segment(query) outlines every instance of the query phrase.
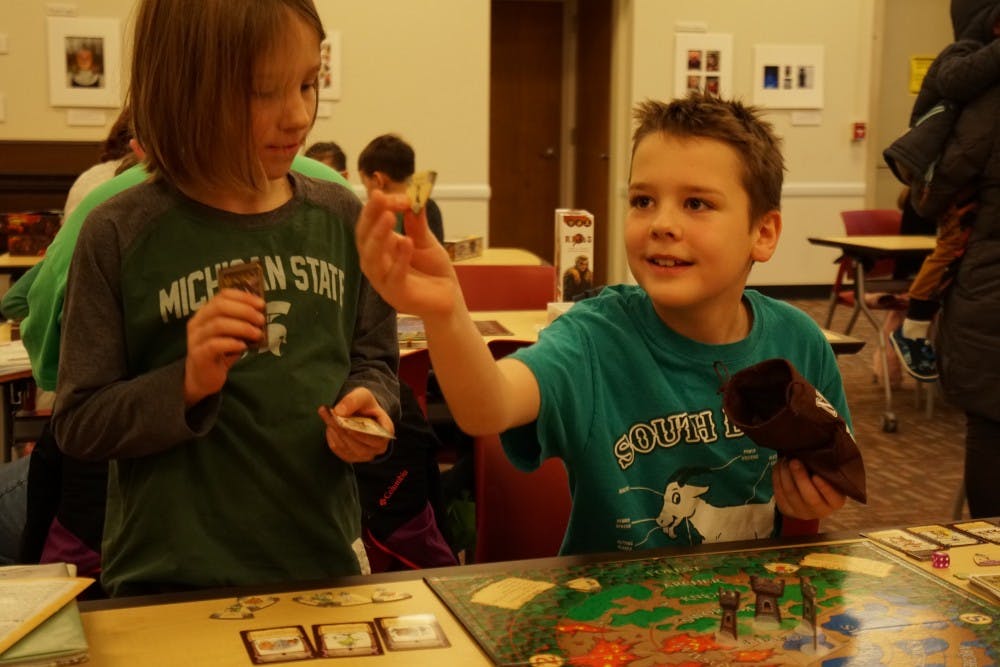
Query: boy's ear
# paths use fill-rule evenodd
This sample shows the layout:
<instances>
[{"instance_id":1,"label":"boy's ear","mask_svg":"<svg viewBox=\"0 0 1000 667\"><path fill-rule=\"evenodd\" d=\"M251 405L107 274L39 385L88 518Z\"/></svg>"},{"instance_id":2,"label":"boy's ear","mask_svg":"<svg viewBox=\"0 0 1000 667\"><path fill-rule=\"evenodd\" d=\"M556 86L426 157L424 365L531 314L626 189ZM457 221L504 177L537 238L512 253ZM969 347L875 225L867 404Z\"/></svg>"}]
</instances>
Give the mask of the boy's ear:
<instances>
[{"instance_id":1,"label":"boy's ear","mask_svg":"<svg viewBox=\"0 0 1000 667\"><path fill-rule=\"evenodd\" d=\"M751 260L759 262L765 262L769 260L775 251L782 231L782 220L780 211L774 210L764 213L753 232L755 236L751 253Z\"/></svg>"}]
</instances>

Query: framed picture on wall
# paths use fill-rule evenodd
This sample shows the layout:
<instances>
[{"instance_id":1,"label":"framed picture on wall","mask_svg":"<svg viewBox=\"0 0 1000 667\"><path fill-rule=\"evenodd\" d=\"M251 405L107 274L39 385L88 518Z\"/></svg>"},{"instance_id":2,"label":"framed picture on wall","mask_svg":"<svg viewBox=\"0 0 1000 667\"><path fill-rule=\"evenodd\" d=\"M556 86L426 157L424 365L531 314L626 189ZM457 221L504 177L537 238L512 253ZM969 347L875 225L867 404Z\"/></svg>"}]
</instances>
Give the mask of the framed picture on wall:
<instances>
[{"instance_id":1,"label":"framed picture on wall","mask_svg":"<svg viewBox=\"0 0 1000 667\"><path fill-rule=\"evenodd\" d=\"M121 42L119 19L112 18L48 17L48 43L50 104L54 106L77 107L118 107L122 104L120 87L121 69Z\"/></svg>"},{"instance_id":2,"label":"framed picture on wall","mask_svg":"<svg viewBox=\"0 0 1000 667\"><path fill-rule=\"evenodd\" d=\"M733 68L732 55L732 35L720 33L675 33L675 62L674 97L684 97L688 92L701 91L722 96L730 95Z\"/></svg>"},{"instance_id":3,"label":"framed picture on wall","mask_svg":"<svg viewBox=\"0 0 1000 667\"><path fill-rule=\"evenodd\" d=\"M754 49L754 103L766 107L796 109L822 109L824 102L823 98L824 50L823 45L756 45Z\"/></svg>"},{"instance_id":4,"label":"framed picture on wall","mask_svg":"<svg viewBox=\"0 0 1000 667\"><path fill-rule=\"evenodd\" d=\"M331 30L326 30L326 38L321 42L320 51L319 100L336 101L341 98L341 37L339 31Z\"/></svg>"}]
</instances>

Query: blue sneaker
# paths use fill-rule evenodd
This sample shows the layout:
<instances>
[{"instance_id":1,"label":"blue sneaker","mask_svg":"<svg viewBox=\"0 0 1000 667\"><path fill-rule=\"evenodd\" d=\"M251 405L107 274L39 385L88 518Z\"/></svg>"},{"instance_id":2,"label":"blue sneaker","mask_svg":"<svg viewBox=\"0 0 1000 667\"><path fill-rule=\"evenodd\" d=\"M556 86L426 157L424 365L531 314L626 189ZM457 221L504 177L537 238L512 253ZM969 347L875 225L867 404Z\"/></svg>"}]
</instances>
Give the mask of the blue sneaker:
<instances>
[{"instance_id":1,"label":"blue sneaker","mask_svg":"<svg viewBox=\"0 0 1000 667\"><path fill-rule=\"evenodd\" d=\"M891 333L889 338L896 353L906 371L917 380L924 382L932 382L938 380L938 373L934 351L930 342L925 338L913 339L903 337L901 326Z\"/></svg>"}]
</instances>

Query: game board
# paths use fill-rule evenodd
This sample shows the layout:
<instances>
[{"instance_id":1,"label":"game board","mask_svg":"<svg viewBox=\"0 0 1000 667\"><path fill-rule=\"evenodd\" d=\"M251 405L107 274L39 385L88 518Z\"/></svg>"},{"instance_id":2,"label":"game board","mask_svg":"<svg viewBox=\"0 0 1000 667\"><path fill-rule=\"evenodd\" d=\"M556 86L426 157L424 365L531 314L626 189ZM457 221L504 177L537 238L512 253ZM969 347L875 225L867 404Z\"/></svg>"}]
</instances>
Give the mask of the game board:
<instances>
[{"instance_id":1,"label":"game board","mask_svg":"<svg viewBox=\"0 0 1000 667\"><path fill-rule=\"evenodd\" d=\"M427 577L426 581L497 665L617 667L627 665L822 665L828 667L855 665L933 665L966 667L996 665L1000 654L1000 609L864 540L814 546L637 559L544 569L528 569L492 574ZM755 618L755 596L750 584L752 574L785 584L776 608L781 619ZM739 591L742 597L736 616L736 638L721 631L720 591ZM815 588L815 628L803 620L802 576Z\"/></svg>"}]
</instances>

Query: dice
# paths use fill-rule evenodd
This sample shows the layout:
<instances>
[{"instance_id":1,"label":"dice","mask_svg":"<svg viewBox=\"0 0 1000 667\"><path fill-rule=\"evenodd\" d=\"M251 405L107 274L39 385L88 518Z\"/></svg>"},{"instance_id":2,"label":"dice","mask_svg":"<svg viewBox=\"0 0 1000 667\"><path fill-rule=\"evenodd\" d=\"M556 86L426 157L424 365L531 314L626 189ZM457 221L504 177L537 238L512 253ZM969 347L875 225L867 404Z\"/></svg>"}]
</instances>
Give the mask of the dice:
<instances>
[{"instance_id":1,"label":"dice","mask_svg":"<svg viewBox=\"0 0 1000 667\"><path fill-rule=\"evenodd\" d=\"M940 550L932 552L932 567L941 569L950 567L950 556L947 551Z\"/></svg>"}]
</instances>

